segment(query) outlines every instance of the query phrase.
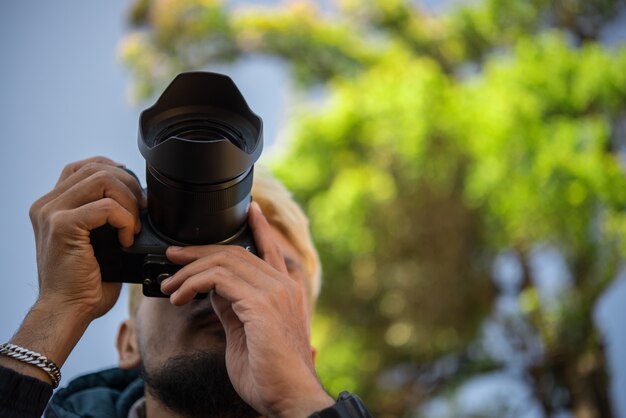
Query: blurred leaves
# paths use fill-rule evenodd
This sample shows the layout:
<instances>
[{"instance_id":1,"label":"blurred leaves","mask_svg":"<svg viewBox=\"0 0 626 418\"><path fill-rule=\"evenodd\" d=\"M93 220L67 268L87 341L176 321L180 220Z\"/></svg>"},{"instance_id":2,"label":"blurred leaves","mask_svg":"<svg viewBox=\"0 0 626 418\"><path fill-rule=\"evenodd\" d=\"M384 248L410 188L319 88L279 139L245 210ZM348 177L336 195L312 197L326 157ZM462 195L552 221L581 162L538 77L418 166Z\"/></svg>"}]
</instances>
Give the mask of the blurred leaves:
<instances>
[{"instance_id":1,"label":"blurred leaves","mask_svg":"<svg viewBox=\"0 0 626 418\"><path fill-rule=\"evenodd\" d=\"M347 389L360 392L378 416L406 416L434 393L452 393L462 380L499 366L499 360L476 348L488 321L498 316L495 262L506 252L519 264L520 279L515 291L517 311L516 328L533 330L523 335L512 331L507 335L521 348L540 338L542 350L534 351L524 375L534 383L534 393L547 415L559 410L586 411L593 416L612 416L607 396L608 379L602 344L591 320L595 303L619 270L626 237L626 190L623 164L626 115L626 49L621 46L610 48L597 41L625 3L617 0L487 0L432 16L405 0L343 0L322 11L313 2L295 1L268 8L248 6L236 8L217 0L137 0L130 16L138 31L125 39L120 52L134 75L135 97L144 98L161 88L176 73L252 54L266 54L284 59L301 89L322 85L326 93L322 106L304 101L291 108L290 143L273 168L307 210L324 265L325 281L315 326L319 374L331 392ZM569 281L557 298L546 304L532 259L543 248L553 249L561 258Z\"/></svg>"}]
</instances>

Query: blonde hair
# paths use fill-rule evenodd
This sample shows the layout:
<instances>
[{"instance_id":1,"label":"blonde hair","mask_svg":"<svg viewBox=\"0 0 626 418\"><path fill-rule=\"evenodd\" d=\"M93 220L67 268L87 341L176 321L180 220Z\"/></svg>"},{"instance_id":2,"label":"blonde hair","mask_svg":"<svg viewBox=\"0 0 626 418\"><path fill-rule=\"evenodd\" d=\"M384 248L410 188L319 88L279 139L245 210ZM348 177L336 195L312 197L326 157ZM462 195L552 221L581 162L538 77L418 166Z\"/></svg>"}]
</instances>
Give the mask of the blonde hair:
<instances>
[{"instance_id":1,"label":"blonde hair","mask_svg":"<svg viewBox=\"0 0 626 418\"><path fill-rule=\"evenodd\" d=\"M300 207L294 200L290 192L274 177L267 170L256 165L255 170L252 191L253 200L258 203L269 223L280 231L296 249L302 258L306 284L306 288L309 305L312 311L320 291L321 283L321 268L318 254L310 235L308 219ZM129 310L131 317L136 314L142 295L142 287L138 284L129 285Z\"/></svg>"}]
</instances>

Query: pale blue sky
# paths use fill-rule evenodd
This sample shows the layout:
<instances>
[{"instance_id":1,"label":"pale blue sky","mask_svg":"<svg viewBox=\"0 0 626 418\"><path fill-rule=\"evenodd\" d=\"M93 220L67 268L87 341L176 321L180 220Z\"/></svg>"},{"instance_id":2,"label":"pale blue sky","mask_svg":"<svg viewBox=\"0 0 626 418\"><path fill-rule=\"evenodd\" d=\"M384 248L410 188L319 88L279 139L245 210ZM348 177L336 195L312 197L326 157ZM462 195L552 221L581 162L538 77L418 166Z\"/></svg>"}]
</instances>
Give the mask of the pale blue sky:
<instances>
[{"instance_id":1,"label":"pale blue sky","mask_svg":"<svg viewBox=\"0 0 626 418\"><path fill-rule=\"evenodd\" d=\"M0 188L2 196L0 227L5 233L0 245L0 259L5 271L1 276L2 286L0 297L3 319L0 325L0 340L6 341L15 330L37 295L37 279L33 236L28 216L29 205L53 187L62 168L68 162L100 154L125 162L131 167L139 169L142 165L135 143L137 111L125 102L127 80L121 67L116 61L116 46L123 33L123 15L127 1L87 2L76 0L57 2L22 0L0 2L0 41L2 56L0 72L0 125L3 129L0 145ZM91 369L115 364L113 337L118 323L125 313L121 303L110 314L95 322L63 368L63 382L67 383L71 377Z\"/></svg>"}]
</instances>

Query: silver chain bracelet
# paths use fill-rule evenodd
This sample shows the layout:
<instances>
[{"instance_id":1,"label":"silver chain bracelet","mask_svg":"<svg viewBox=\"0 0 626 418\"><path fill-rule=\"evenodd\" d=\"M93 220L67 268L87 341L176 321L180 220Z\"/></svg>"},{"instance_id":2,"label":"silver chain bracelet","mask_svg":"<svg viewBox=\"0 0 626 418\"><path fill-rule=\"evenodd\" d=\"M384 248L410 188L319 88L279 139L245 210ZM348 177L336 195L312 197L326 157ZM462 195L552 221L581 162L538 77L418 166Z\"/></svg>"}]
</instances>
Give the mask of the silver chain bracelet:
<instances>
[{"instance_id":1,"label":"silver chain bracelet","mask_svg":"<svg viewBox=\"0 0 626 418\"><path fill-rule=\"evenodd\" d=\"M61 377L61 372L55 363L39 353L33 351L10 343L5 343L0 345L0 355L8 356L22 362L33 365L45 371L51 377L53 389L54 388L58 387Z\"/></svg>"}]
</instances>

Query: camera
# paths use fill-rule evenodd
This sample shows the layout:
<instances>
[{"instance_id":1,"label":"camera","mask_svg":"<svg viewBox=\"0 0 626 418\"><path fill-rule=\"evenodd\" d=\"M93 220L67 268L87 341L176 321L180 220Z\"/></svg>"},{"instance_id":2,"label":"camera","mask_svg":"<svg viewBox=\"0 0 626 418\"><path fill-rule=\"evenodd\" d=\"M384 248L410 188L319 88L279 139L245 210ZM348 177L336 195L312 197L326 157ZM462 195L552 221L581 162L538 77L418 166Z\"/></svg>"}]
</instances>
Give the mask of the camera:
<instances>
[{"instance_id":1,"label":"camera","mask_svg":"<svg viewBox=\"0 0 626 418\"><path fill-rule=\"evenodd\" d=\"M147 207L140 215L142 230L137 234L131 247L123 249L119 244L115 230L109 224L91 231L90 239L101 271L102 281L142 283L144 296L165 296L160 290L161 282L182 267L169 262L164 253L169 245L183 246L213 244L239 245L256 254L255 244L247 222L247 214L250 203L254 163L258 160L263 147L261 118L251 110L235 84L228 76L207 72L189 72L178 75L164 91L155 104L142 112L139 119L138 147L146 161Z\"/></svg>"}]
</instances>

